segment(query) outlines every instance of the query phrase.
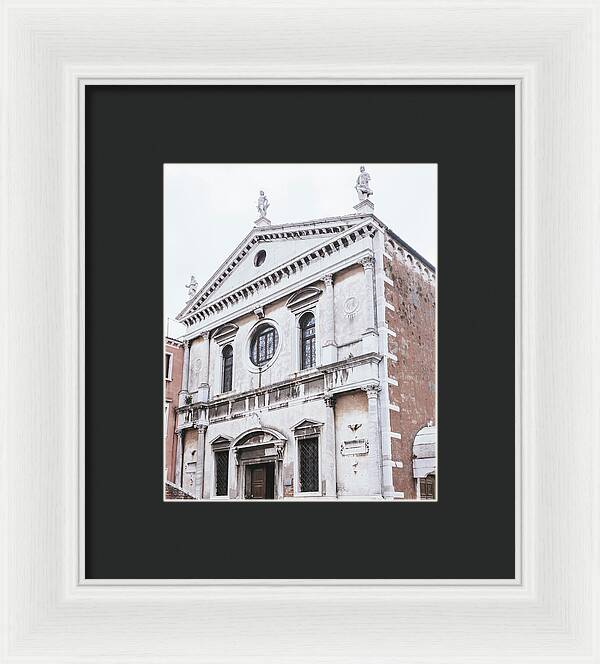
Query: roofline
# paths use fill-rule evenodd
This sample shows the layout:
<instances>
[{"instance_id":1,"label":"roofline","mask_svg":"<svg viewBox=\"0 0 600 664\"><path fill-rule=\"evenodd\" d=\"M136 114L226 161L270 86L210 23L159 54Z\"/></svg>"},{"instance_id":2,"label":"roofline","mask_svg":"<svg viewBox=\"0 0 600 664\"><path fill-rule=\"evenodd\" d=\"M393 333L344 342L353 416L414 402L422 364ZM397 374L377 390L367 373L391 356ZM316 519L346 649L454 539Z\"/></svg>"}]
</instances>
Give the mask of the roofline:
<instances>
[{"instance_id":1,"label":"roofline","mask_svg":"<svg viewBox=\"0 0 600 664\"><path fill-rule=\"evenodd\" d=\"M242 240L198 291L185 305L177 315L176 320L181 322L183 314L189 312L198 299L223 271L223 267L229 264L234 257L238 255L253 236L268 232L285 230L289 228L296 228L343 222L356 221L370 217L375 221L398 243L418 260L427 266L432 272L436 273L436 268L418 252L402 239L373 213L351 213L351 214L320 218L316 219L265 226L257 226L251 229Z\"/></svg>"},{"instance_id":2,"label":"roofline","mask_svg":"<svg viewBox=\"0 0 600 664\"><path fill-rule=\"evenodd\" d=\"M291 222L275 225L255 227L250 230L204 284L184 306L177 315L175 320L180 322L184 314L189 312L198 299L216 279L227 265L243 250L244 246L256 235L260 235L264 233L274 232L295 228L328 224L345 221L358 220L371 215L355 214L322 218L305 221Z\"/></svg>"},{"instance_id":3,"label":"roofline","mask_svg":"<svg viewBox=\"0 0 600 664\"><path fill-rule=\"evenodd\" d=\"M382 225L395 241L402 245L406 249L416 258L434 272L436 272L436 268L421 253L417 251L401 238L378 217L373 213L366 214L360 213L354 213L352 214L335 216L316 219L303 222L293 222L276 226L272 226L269 228L281 228L288 226L310 225L310 224L338 222L348 220L359 219L370 216Z\"/></svg>"},{"instance_id":4,"label":"roofline","mask_svg":"<svg viewBox=\"0 0 600 664\"><path fill-rule=\"evenodd\" d=\"M436 267L434 266L418 252L415 250L407 243L403 240L392 230L384 224L387 232L388 232L394 240L400 244L412 254L416 258L421 262L425 264L432 272L436 273Z\"/></svg>"}]
</instances>

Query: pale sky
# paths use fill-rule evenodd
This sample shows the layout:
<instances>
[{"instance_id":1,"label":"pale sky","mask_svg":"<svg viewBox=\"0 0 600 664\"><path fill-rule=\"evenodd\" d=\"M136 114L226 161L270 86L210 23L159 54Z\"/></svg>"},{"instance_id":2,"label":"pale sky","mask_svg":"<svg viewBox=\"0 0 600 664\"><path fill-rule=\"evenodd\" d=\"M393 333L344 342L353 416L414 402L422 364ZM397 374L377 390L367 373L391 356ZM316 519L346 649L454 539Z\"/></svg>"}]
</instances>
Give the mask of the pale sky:
<instances>
[{"instance_id":1,"label":"pale sky","mask_svg":"<svg viewBox=\"0 0 600 664\"><path fill-rule=\"evenodd\" d=\"M185 286L193 273L201 288L252 228L259 215L255 205L261 188L271 202L266 216L274 225L355 213L353 206L359 201L354 187L361 163L351 164L164 164L164 248L165 254L164 299L165 317L169 318L168 334L174 338L183 334L185 327L173 321L188 298ZM437 265L437 164L373 164L365 163L374 194L369 199L374 203L376 216L432 264Z\"/></svg>"}]
</instances>

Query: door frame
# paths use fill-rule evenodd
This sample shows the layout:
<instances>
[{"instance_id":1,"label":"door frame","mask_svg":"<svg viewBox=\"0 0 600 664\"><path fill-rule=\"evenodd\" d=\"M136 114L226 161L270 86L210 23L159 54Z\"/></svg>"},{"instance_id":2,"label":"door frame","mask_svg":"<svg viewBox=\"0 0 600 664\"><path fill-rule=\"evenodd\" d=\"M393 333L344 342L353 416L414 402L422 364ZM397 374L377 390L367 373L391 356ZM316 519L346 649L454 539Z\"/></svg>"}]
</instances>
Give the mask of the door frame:
<instances>
[{"instance_id":1,"label":"door frame","mask_svg":"<svg viewBox=\"0 0 600 664\"><path fill-rule=\"evenodd\" d=\"M279 485L279 480L281 476L280 467L283 464L275 458L264 458L260 459L243 460L240 464L241 486L241 490L238 495L244 500L253 500L247 496L247 479L249 466L263 465L272 464L274 473L273 482L273 500L277 500L283 498Z\"/></svg>"}]
</instances>

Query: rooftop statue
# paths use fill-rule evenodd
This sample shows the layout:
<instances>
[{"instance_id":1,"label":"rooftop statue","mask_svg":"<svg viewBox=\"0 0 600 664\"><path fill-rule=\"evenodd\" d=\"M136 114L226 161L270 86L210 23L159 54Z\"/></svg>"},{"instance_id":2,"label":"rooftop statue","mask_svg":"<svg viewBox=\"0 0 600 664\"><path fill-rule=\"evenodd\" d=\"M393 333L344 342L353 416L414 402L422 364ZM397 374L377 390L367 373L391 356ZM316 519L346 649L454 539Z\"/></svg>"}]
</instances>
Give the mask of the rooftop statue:
<instances>
[{"instance_id":1,"label":"rooftop statue","mask_svg":"<svg viewBox=\"0 0 600 664\"><path fill-rule=\"evenodd\" d=\"M371 179L370 175L365 171L365 167L361 165L360 169L360 173L357 178L355 188L358 194L359 201L363 201L373 194L373 192L370 187L369 183Z\"/></svg>"},{"instance_id":2,"label":"rooftop statue","mask_svg":"<svg viewBox=\"0 0 600 664\"><path fill-rule=\"evenodd\" d=\"M268 199L261 189L257 204L257 209L259 213L262 218L266 217L267 210L270 205Z\"/></svg>"},{"instance_id":3,"label":"rooftop statue","mask_svg":"<svg viewBox=\"0 0 600 664\"><path fill-rule=\"evenodd\" d=\"M198 283L193 274L192 276L191 274L190 283L184 287L188 288L188 295L190 298L196 294L198 286Z\"/></svg>"}]
</instances>

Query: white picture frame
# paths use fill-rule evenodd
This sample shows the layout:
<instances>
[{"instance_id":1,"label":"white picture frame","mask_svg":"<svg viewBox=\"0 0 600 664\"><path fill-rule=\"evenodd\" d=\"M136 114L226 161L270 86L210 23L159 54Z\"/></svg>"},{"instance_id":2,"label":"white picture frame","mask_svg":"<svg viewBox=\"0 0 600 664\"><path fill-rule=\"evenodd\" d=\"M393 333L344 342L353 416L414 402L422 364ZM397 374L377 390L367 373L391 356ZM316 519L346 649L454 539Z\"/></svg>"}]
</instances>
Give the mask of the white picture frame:
<instances>
[{"instance_id":1,"label":"white picture frame","mask_svg":"<svg viewBox=\"0 0 600 664\"><path fill-rule=\"evenodd\" d=\"M518 0L487 2L318 2L314 0L231 2L129 2L35 0L3 3L2 212L0 251L2 336L2 574L3 602L1 662L308 662L504 662L600 663L598 599L600 518L598 482L599 268L599 1L569 3ZM517 92L516 215L517 391L517 576L509 583L494 580L302 581L95 581L85 579L83 551L83 313L83 162L81 100L84 86L101 82L143 84L217 83L514 84Z\"/></svg>"}]
</instances>

